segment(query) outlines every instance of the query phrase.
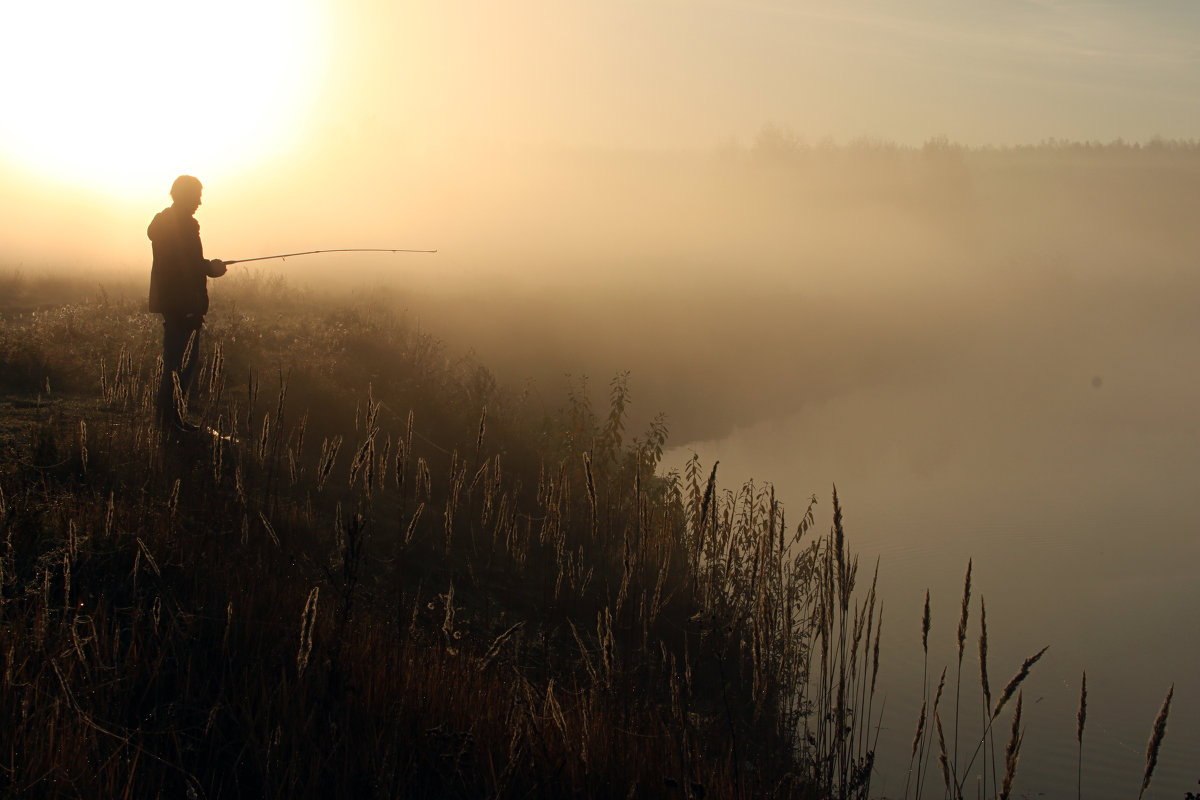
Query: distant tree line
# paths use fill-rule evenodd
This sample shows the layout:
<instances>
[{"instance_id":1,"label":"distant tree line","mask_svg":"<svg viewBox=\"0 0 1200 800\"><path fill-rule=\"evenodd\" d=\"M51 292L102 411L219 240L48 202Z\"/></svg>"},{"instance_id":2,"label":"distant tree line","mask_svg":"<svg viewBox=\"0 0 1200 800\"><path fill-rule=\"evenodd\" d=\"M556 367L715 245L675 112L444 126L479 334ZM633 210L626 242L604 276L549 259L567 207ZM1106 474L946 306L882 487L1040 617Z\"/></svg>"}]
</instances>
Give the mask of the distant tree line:
<instances>
[{"instance_id":1,"label":"distant tree line","mask_svg":"<svg viewBox=\"0 0 1200 800\"><path fill-rule=\"evenodd\" d=\"M978 152L991 153L1023 153L1036 152L1057 153L1124 154L1142 152L1154 153L1193 154L1200 153L1200 139L1177 139L1155 136L1144 142L1134 141L1119 138L1106 142L1098 140L1081 141L1051 137L1034 144L969 146L954 142L944 135L932 136L919 146L907 145L875 137L857 137L841 145L831 137L823 137L814 144L789 127L768 123L760 128L748 150L753 156L777 159L809 152L888 153L897 155L919 153L925 155ZM735 144L726 144L723 148L724 152L741 149Z\"/></svg>"}]
</instances>

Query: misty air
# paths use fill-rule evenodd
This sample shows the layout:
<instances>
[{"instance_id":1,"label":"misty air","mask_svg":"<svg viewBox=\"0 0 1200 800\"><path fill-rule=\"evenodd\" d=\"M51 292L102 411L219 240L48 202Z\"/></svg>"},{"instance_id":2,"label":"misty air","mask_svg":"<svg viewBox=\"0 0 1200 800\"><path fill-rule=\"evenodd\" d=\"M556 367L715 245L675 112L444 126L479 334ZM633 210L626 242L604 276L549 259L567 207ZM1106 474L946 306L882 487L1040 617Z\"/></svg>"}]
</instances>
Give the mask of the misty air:
<instances>
[{"instance_id":1,"label":"misty air","mask_svg":"<svg viewBox=\"0 0 1200 800\"><path fill-rule=\"evenodd\" d=\"M126 0L3 9L5 95L0 100L0 448L0 795L16 797L377 798L1193 798L1200 789L1199 582L1200 379L1196 374L1200 182L1200 12L1186 4L1033 3L989 6L807 2L400 4L220 0L187 9Z\"/></svg>"}]
</instances>

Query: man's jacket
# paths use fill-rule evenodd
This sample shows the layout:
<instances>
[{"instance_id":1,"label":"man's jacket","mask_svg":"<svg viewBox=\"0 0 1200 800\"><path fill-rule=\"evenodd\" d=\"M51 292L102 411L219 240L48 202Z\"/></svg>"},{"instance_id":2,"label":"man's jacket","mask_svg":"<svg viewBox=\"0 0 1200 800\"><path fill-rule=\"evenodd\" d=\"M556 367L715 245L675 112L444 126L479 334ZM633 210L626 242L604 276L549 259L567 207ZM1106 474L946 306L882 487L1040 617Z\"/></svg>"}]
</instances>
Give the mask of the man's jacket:
<instances>
[{"instance_id":1,"label":"man's jacket","mask_svg":"<svg viewBox=\"0 0 1200 800\"><path fill-rule=\"evenodd\" d=\"M147 232L152 243L153 257L149 295L149 312L167 315L192 315L201 316L207 312L209 303L207 290L208 264L204 257L197 219L189 214L182 213L173 206L165 209L154 217Z\"/></svg>"}]
</instances>

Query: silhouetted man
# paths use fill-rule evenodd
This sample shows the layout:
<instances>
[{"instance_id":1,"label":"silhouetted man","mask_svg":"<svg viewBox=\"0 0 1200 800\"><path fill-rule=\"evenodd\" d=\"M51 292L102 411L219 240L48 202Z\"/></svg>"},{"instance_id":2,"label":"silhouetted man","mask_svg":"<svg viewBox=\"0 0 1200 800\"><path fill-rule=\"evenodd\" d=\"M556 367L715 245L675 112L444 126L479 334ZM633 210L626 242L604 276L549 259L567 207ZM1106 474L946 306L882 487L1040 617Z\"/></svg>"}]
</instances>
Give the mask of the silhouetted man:
<instances>
[{"instance_id":1,"label":"silhouetted man","mask_svg":"<svg viewBox=\"0 0 1200 800\"><path fill-rule=\"evenodd\" d=\"M204 258L198 223L193 215L201 203L202 185L196 177L182 175L175 180L170 193L174 203L155 216L147 231L154 251L149 294L149 311L163 315L163 374L157 398L157 420L161 428L192 433L200 428L182 418L180 411L199 362L199 335L208 307L207 278L225 275L227 268L221 260Z\"/></svg>"}]
</instances>

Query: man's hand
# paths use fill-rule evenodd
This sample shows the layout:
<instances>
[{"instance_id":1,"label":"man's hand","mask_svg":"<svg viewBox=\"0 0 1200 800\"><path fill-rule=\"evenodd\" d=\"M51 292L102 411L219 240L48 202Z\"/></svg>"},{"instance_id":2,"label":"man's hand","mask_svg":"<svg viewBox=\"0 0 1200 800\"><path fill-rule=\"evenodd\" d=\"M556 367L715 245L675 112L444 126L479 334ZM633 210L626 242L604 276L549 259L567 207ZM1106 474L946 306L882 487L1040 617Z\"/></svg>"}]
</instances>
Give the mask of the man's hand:
<instances>
[{"instance_id":1,"label":"man's hand","mask_svg":"<svg viewBox=\"0 0 1200 800\"><path fill-rule=\"evenodd\" d=\"M208 276L216 278L224 275L227 271L227 267L224 262L218 259L212 259L207 262L208 267L207 272Z\"/></svg>"}]
</instances>

